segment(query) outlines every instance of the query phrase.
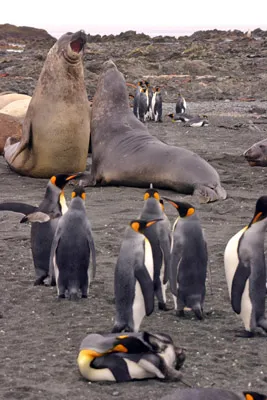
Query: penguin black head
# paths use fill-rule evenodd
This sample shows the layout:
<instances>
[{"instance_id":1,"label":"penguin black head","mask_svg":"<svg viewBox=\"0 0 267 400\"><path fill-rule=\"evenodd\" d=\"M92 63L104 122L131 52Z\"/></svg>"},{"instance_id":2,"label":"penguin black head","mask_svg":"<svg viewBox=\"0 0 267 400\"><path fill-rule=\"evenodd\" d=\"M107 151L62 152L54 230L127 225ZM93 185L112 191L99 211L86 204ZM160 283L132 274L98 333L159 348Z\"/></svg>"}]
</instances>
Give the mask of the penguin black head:
<instances>
[{"instance_id":1,"label":"penguin black head","mask_svg":"<svg viewBox=\"0 0 267 400\"><path fill-rule=\"evenodd\" d=\"M180 217L184 218L193 215L195 212L195 208L190 204L185 202L175 201L172 200L165 197L162 198L167 201L175 207L179 213Z\"/></svg>"},{"instance_id":2,"label":"penguin black head","mask_svg":"<svg viewBox=\"0 0 267 400\"><path fill-rule=\"evenodd\" d=\"M154 199L159 200L160 198L160 196L157 190L151 188L147 190L144 195L144 200L147 200L149 198L156 198Z\"/></svg>"},{"instance_id":3,"label":"penguin black head","mask_svg":"<svg viewBox=\"0 0 267 400\"><path fill-rule=\"evenodd\" d=\"M249 226L249 227L253 224L257 222L262 220L267 217L267 196L262 196L257 200L256 205L255 212L253 218L250 223Z\"/></svg>"},{"instance_id":4,"label":"penguin black head","mask_svg":"<svg viewBox=\"0 0 267 400\"><path fill-rule=\"evenodd\" d=\"M163 212L165 208L164 204L164 201L161 199L159 200L162 210Z\"/></svg>"},{"instance_id":5,"label":"penguin black head","mask_svg":"<svg viewBox=\"0 0 267 400\"><path fill-rule=\"evenodd\" d=\"M115 341L114 346L113 351L119 351L120 346L122 346L128 351L126 352L134 354L141 353L145 353L149 351L151 351L151 347L149 346L137 337L133 336L134 335L129 336L126 334L127 335L123 335L116 337L116 343Z\"/></svg>"},{"instance_id":6,"label":"penguin black head","mask_svg":"<svg viewBox=\"0 0 267 400\"><path fill-rule=\"evenodd\" d=\"M168 117L173 118L174 118L174 113L170 113L169 112Z\"/></svg>"},{"instance_id":7,"label":"penguin black head","mask_svg":"<svg viewBox=\"0 0 267 400\"><path fill-rule=\"evenodd\" d=\"M71 196L72 198L79 197L84 200L85 200L86 196L86 194L84 188L81 186L77 186L77 188L76 186L72 192Z\"/></svg>"},{"instance_id":8,"label":"penguin black head","mask_svg":"<svg viewBox=\"0 0 267 400\"><path fill-rule=\"evenodd\" d=\"M138 84L138 86L143 86L143 81L139 81Z\"/></svg>"},{"instance_id":9,"label":"penguin black head","mask_svg":"<svg viewBox=\"0 0 267 400\"><path fill-rule=\"evenodd\" d=\"M71 174L58 174L51 177L50 182L54 185L58 187L59 189L63 190L67 183L71 180L81 176L83 173L79 172L81 173Z\"/></svg>"},{"instance_id":10,"label":"penguin black head","mask_svg":"<svg viewBox=\"0 0 267 400\"><path fill-rule=\"evenodd\" d=\"M149 227L157 222L163 220L161 219L155 219L153 220L134 220L130 222L130 225L133 230L137 232L142 233L146 230L145 229Z\"/></svg>"},{"instance_id":11,"label":"penguin black head","mask_svg":"<svg viewBox=\"0 0 267 400\"><path fill-rule=\"evenodd\" d=\"M267 400L267 396L259 393L258 392L254 392L252 391L250 392L243 392L243 394L246 400Z\"/></svg>"},{"instance_id":12,"label":"penguin black head","mask_svg":"<svg viewBox=\"0 0 267 400\"><path fill-rule=\"evenodd\" d=\"M144 82L147 87L151 86L150 85L150 82L148 81L146 81Z\"/></svg>"}]
</instances>

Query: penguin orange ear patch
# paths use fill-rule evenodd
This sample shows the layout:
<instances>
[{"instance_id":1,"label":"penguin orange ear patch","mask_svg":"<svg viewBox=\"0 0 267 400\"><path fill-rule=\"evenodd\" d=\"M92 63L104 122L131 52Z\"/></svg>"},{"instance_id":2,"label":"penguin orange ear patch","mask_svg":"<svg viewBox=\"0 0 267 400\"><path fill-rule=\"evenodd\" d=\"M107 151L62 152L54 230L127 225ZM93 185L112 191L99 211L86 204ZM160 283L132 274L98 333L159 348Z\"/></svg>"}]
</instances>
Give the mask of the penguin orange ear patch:
<instances>
[{"instance_id":1,"label":"penguin orange ear patch","mask_svg":"<svg viewBox=\"0 0 267 400\"><path fill-rule=\"evenodd\" d=\"M155 192L153 196L154 196L155 199L159 200L160 198L159 194L156 192Z\"/></svg>"},{"instance_id":2,"label":"penguin orange ear patch","mask_svg":"<svg viewBox=\"0 0 267 400\"><path fill-rule=\"evenodd\" d=\"M140 226L141 225L137 222L133 222L131 225L131 227L134 231L139 232Z\"/></svg>"},{"instance_id":3,"label":"penguin orange ear patch","mask_svg":"<svg viewBox=\"0 0 267 400\"><path fill-rule=\"evenodd\" d=\"M76 197L76 193L74 192L72 192L71 195L72 198L75 198Z\"/></svg>"},{"instance_id":4,"label":"penguin orange ear patch","mask_svg":"<svg viewBox=\"0 0 267 400\"><path fill-rule=\"evenodd\" d=\"M144 200L147 200L150 196L148 195L150 194L146 192L144 195Z\"/></svg>"},{"instance_id":5,"label":"penguin orange ear patch","mask_svg":"<svg viewBox=\"0 0 267 400\"><path fill-rule=\"evenodd\" d=\"M52 184L54 184L55 186L56 182L56 176L52 176L50 180Z\"/></svg>"},{"instance_id":6,"label":"penguin orange ear patch","mask_svg":"<svg viewBox=\"0 0 267 400\"><path fill-rule=\"evenodd\" d=\"M194 215L195 209L191 207L187 210L187 212L186 216L191 216L193 213Z\"/></svg>"},{"instance_id":7,"label":"penguin orange ear patch","mask_svg":"<svg viewBox=\"0 0 267 400\"><path fill-rule=\"evenodd\" d=\"M123 353L127 353L128 351L126 347L120 344L118 345L117 345L114 347L112 351L123 352Z\"/></svg>"},{"instance_id":8,"label":"penguin orange ear patch","mask_svg":"<svg viewBox=\"0 0 267 400\"><path fill-rule=\"evenodd\" d=\"M82 193L81 196L81 197L84 201L86 198L86 193Z\"/></svg>"},{"instance_id":9,"label":"penguin orange ear patch","mask_svg":"<svg viewBox=\"0 0 267 400\"><path fill-rule=\"evenodd\" d=\"M245 396L246 400L254 400L253 396L252 395L247 393Z\"/></svg>"},{"instance_id":10,"label":"penguin orange ear patch","mask_svg":"<svg viewBox=\"0 0 267 400\"><path fill-rule=\"evenodd\" d=\"M115 339L123 339L128 338L128 335L122 335L120 336L119 336Z\"/></svg>"}]
</instances>

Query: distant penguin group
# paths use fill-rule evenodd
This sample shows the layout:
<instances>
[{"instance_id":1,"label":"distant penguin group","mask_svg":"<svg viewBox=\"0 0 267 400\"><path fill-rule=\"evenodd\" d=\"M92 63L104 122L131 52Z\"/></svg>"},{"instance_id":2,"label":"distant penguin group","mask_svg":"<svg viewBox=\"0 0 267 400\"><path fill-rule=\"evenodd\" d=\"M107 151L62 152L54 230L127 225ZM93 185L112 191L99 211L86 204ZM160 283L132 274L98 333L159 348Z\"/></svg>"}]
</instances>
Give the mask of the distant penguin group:
<instances>
[{"instance_id":1,"label":"distant penguin group","mask_svg":"<svg viewBox=\"0 0 267 400\"><path fill-rule=\"evenodd\" d=\"M142 80L138 82L134 97L133 106L133 111L135 116L143 123L149 121L162 122L162 97L161 92L159 87L154 87L156 88L151 89L149 81L142 81Z\"/></svg>"}]
</instances>

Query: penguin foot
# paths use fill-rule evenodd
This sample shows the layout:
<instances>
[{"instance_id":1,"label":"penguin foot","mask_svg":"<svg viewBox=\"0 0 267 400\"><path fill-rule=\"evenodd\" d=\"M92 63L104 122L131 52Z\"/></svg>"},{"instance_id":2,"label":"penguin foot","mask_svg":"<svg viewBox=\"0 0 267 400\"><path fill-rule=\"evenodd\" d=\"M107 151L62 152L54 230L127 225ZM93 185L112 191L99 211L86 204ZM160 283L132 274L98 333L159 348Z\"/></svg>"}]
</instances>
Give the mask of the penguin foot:
<instances>
[{"instance_id":1,"label":"penguin foot","mask_svg":"<svg viewBox=\"0 0 267 400\"><path fill-rule=\"evenodd\" d=\"M65 294L60 294L59 296L58 294L58 299L65 299L66 298Z\"/></svg>"},{"instance_id":2,"label":"penguin foot","mask_svg":"<svg viewBox=\"0 0 267 400\"><path fill-rule=\"evenodd\" d=\"M158 302L158 309L164 311L169 311L173 309L173 307L171 306L167 306L166 303L160 302Z\"/></svg>"},{"instance_id":3,"label":"penguin foot","mask_svg":"<svg viewBox=\"0 0 267 400\"><path fill-rule=\"evenodd\" d=\"M254 337L254 333L250 331L245 330L241 332L235 334L235 337L248 338Z\"/></svg>"},{"instance_id":4,"label":"penguin foot","mask_svg":"<svg viewBox=\"0 0 267 400\"><path fill-rule=\"evenodd\" d=\"M81 298L88 298L88 295L84 294L82 294Z\"/></svg>"},{"instance_id":5,"label":"penguin foot","mask_svg":"<svg viewBox=\"0 0 267 400\"><path fill-rule=\"evenodd\" d=\"M38 278L34 281L34 286L43 285L44 283L44 279L45 281L46 276L42 276Z\"/></svg>"},{"instance_id":6,"label":"penguin foot","mask_svg":"<svg viewBox=\"0 0 267 400\"><path fill-rule=\"evenodd\" d=\"M177 310L176 312L176 316L179 317L185 317L185 313L184 310Z\"/></svg>"}]
</instances>

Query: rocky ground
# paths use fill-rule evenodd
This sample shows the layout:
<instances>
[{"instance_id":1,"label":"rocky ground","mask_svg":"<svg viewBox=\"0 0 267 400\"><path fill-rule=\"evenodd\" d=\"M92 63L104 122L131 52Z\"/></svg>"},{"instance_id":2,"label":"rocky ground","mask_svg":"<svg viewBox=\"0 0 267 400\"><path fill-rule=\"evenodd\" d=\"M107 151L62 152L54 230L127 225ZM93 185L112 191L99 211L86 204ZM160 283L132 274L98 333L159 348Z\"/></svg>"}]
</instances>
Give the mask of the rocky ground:
<instances>
[{"instance_id":1,"label":"rocky ground","mask_svg":"<svg viewBox=\"0 0 267 400\"><path fill-rule=\"evenodd\" d=\"M95 39L89 45L85 63L88 93L93 95L101 63L112 55L128 82L133 83L148 74L166 85L163 124L147 123L149 132L165 142L193 150L210 162L218 171L229 196L226 200L201 206L194 198L161 189L161 194L171 198L185 198L196 206L208 243L210 275L207 280L207 293L204 309L210 312L204 321L198 321L190 314L184 319L177 319L173 310L161 313L155 307L155 312L143 321L142 328L154 332L165 332L171 335L175 343L186 349L187 358L183 367L184 381L195 387L222 387L237 390L251 389L267 393L266 356L266 337L243 339L234 335L243 329L241 319L231 310L224 273L223 252L229 238L250 221L257 197L266 193L266 169L258 167L250 168L241 154L255 142L266 137L267 124L266 113L266 73L263 68L266 51L266 36L259 39L249 39L238 33L231 43L228 36L221 36L219 41L202 32L196 39L171 40L146 44L147 37L138 44L121 40L130 53L134 48L149 49L155 47L154 61L148 61L147 54L129 58L123 57L122 44L116 44L113 50L108 41ZM76 363L80 342L88 332L109 331L112 327L114 315L113 292L113 279L114 269L125 228L129 221L138 215L143 205L143 189L122 187L87 188L86 209L91 222L97 250L97 277L91 288L89 298L74 302L57 300L55 288L33 287L34 273L30 247L30 226L19 223L20 215L5 212L0 214L0 306L0 340L1 346L0 399L50 400L77 399L82 400L127 399L159 399L175 389L184 387L182 383L169 383L156 380L123 384L98 384L86 382L79 374ZM31 94L48 49L38 48L19 54L1 53L0 72L8 75L0 79L0 91L9 90L24 91ZM35 205L41 202L47 181L18 176L8 168L4 159L0 156L0 201L21 201ZM189 128L168 119L167 113L174 110L173 100L178 87L183 89L190 113L204 113L209 116L210 126L202 128ZM191 81L183 84L181 78L163 78L158 75L189 74ZM172 223L176 217L176 211L170 205L166 205L166 212ZM185 57L184 49L200 45L207 48L200 53L195 49ZM184 65L204 65L202 72L185 69ZM217 77L212 80L197 77L208 73ZM157 61L166 53L173 54L173 58ZM257 101L237 101L243 97L255 97ZM215 49L220 49L220 61L216 62ZM69 201L71 188L67 187L66 196ZM170 292L167 303L172 304ZM218 79L230 75L229 79Z\"/></svg>"}]
</instances>

